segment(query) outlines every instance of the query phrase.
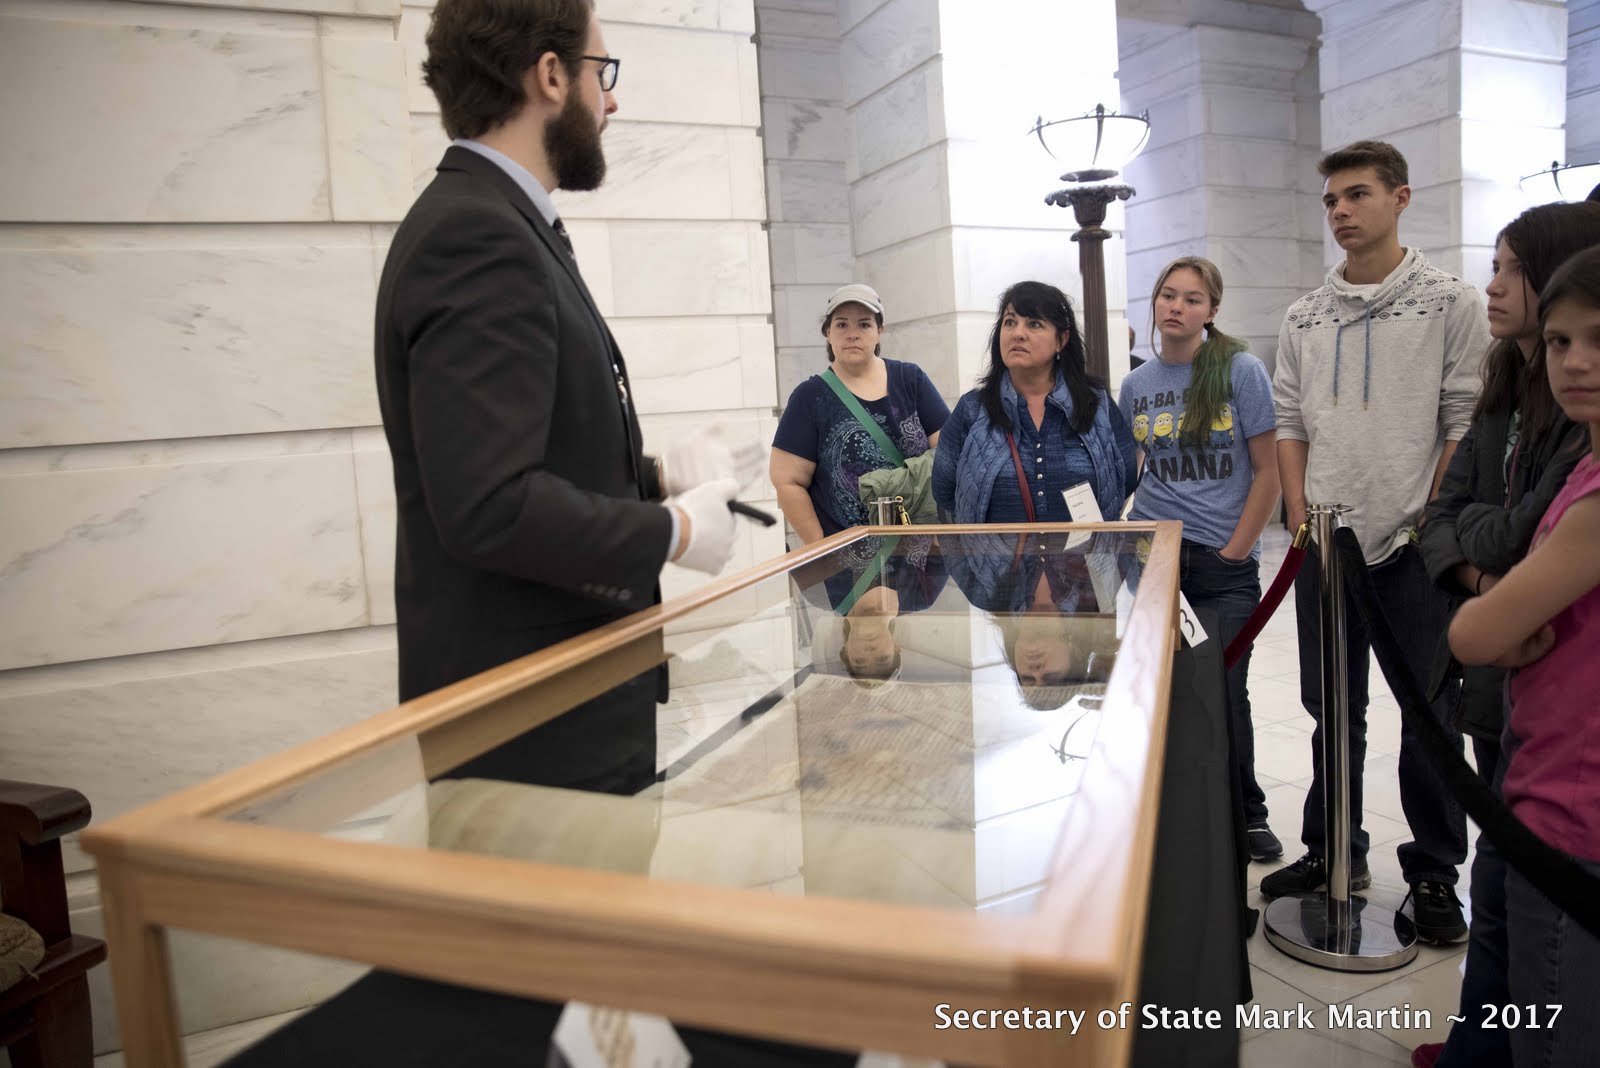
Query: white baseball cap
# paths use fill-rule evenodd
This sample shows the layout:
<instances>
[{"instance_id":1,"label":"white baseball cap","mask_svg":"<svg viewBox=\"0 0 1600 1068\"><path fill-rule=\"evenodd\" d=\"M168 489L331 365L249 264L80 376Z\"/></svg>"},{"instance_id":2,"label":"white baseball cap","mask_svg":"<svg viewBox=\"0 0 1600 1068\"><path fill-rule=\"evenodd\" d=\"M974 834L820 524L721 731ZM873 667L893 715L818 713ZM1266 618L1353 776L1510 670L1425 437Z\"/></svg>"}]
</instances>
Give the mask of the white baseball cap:
<instances>
[{"instance_id":1,"label":"white baseball cap","mask_svg":"<svg viewBox=\"0 0 1600 1068\"><path fill-rule=\"evenodd\" d=\"M826 322L836 308L847 303L857 303L863 305L881 317L883 313L882 301L874 289L864 284L855 283L843 286L835 290L828 299L822 320Z\"/></svg>"}]
</instances>

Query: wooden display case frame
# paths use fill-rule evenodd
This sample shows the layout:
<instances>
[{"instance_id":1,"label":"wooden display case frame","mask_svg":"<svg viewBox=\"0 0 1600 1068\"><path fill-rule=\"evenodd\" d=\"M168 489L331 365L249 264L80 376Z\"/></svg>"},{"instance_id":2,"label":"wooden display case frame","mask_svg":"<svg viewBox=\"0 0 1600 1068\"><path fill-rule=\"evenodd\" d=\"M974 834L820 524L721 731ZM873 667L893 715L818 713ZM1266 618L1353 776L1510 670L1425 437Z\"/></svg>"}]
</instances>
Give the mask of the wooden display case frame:
<instances>
[{"instance_id":1,"label":"wooden display case frame","mask_svg":"<svg viewBox=\"0 0 1600 1068\"><path fill-rule=\"evenodd\" d=\"M337 958L501 993L603 1004L657 1013L690 1025L835 1048L889 1050L967 1065L1119 1065L1127 1061L1132 1031L1097 1026L1096 1013L1137 999L1176 632L1180 523L918 526L917 534L1002 533L1078 530L1152 534L1153 540L1109 684L1101 721L1079 793L1054 849L1047 885L1029 915L1002 915L822 897L789 896L329 837L226 820L223 815L327 771L349 758L414 734L430 778L645 669L662 661L665 626L752 584L791 571L865 535L905 532L905 528L854 528L535 654L529 655L91 828L81 842L97 861L125 1059L130 1068L163 1068L184 1063L166 929L180 928ZM936 1005L964 1009L1087 1010L1076 1036L1063 1029L937 1029Z\"/></svg>"}]
</instances>

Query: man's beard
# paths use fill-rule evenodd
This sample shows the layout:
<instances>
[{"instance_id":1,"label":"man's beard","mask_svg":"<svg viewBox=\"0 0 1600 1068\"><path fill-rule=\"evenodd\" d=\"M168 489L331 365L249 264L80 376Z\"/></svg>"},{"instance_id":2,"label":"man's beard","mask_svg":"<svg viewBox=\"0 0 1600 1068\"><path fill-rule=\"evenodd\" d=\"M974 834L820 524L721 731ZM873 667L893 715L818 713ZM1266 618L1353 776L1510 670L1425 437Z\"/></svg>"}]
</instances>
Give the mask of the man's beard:
<instances>
[{"instance_id":1,"label":"man's beard","mask_svg":"<svg viewBox=\"0 0 1600 1068\"><path fill-rule=\"evenodd\" d=\"M598 188L604 179L606 167L599 131L596 127L593 114L583 103L576 90L570 93L560 113L544 127L543 139L546 155L555 173L557 188L570 191L586 191Z\"/></svg>"}]
</instances>

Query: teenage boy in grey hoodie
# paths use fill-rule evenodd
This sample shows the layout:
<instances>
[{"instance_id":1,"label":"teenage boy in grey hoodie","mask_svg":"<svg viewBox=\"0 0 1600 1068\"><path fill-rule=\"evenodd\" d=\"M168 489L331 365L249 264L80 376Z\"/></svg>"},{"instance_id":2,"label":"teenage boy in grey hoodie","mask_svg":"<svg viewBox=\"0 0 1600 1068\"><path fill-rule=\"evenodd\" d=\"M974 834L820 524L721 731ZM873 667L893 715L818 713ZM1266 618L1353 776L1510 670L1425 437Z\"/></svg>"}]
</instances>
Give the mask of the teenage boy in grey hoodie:
<instances>
[{"instance_id":1,"label":"teenage boy in grey hoodie","mask_svg":"<svg viewBox=\"0 0 1600 1068\"><path fill-rule=\"evenodd\" d=\"M1343 503L1413 677L1425 686L1438 636L1447 624L1446 604L1429 581L1415 541L1417 527L1458 442L1468 428L1479 385L1479 364L1490 342L1485 314L1474 288L1428 264L1419 250L1400 246L1397 221L1410 201L1406 160L1392 145L1362 140L1320 160L1327 223L1347 258L1330 271L1325 284L1290 307L1280 334L1274 383L1281 481L1292 529L1305 520L1307 503ZM1401 800L1413 838L1397 849L1420 939L1442 944L1463 940L1467 931L1454 887L1467 844L1463 812L1422 750L1419 740L1403 722L1398 772ZM1320 575L1315 559L1307 559L1296 582L1302 704L1319 721L1312 741L1314 773L1302 816L1306 856L1262 881L1265 897L1320 889L1326 881L1319 627ZM1369 886L1368 833L1361 827L1370 641L1354 602L1347 598L1347 679L1350 719L1352 890ZM1452 729L1453 693L1445 693L1432 709Z\"/></svg>"}]
</instances>

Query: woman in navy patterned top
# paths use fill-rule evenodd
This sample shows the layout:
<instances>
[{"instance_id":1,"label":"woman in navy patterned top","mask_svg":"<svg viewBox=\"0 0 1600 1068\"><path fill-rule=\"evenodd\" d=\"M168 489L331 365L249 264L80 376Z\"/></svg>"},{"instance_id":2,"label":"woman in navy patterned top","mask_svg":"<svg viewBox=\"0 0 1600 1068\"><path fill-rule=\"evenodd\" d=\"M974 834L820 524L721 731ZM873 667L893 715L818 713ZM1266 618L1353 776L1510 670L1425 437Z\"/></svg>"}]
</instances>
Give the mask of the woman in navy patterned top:
<instances>
[{"instance_id":1,"label":"woman in navy patterned top","mask_svg":"<svg viewBox=\"0 0 1600 1068\"><path fill-rule=\"evenodd\" d=\"M770 471L781 509L804 544L849 527L869 523L867 508L859 499L857 481L863 473L898 466L819 374L799 384L789 398L774 438ZM934 447L950 410L919 366L880 357L884 309L877 293L866 285L844 285L829 297L820 328L826 340L831 370L908 460Z\"/></svg>"}]
</instances>

